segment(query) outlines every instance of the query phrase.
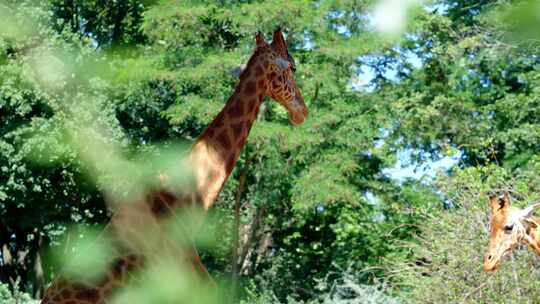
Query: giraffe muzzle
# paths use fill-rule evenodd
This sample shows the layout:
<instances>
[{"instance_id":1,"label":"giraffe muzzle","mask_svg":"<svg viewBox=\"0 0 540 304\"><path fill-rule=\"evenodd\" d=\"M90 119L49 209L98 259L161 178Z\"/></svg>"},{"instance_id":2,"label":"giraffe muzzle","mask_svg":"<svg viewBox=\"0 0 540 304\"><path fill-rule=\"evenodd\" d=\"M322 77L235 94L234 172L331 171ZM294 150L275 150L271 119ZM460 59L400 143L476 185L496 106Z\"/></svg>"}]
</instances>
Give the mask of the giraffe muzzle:
<instances>
[{"instance_id":1,"label":"giraffe muzzle","mask_svg":"<svg viewBox=\"0 0 540 304\"><path fill-rule=\"evenodd\" d=\"M289 114L289 118L292 124L297 125L299 125L303 123L308 115L308 110L302 98L297 95L293 101L292 100L291 105L288 110Z\"/></svg>"}]
</instances>

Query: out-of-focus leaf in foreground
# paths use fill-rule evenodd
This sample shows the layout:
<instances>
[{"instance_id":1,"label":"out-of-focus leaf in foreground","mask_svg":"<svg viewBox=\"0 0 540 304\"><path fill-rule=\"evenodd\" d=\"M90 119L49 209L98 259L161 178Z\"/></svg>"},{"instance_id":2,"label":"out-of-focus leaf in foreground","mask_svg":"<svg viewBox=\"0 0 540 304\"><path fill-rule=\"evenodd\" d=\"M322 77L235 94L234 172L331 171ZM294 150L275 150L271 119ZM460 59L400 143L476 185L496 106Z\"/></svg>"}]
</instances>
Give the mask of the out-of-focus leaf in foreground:
<instances>
[{"instance_id":1,"label":"out-of-focus leaf in foreground","mask_svg":"<svg viewBox=\"0 0 540 304\"><path fill-rule=\"evenodd\" d=\"M52 261L62 266L62 273L67 279L91 284L101 279L108 268L114 256L114 253L111 241L105 233L100 233L101 227L97 229L92 229L81 226L76 227L72 227L62 242L60 246L56 246L51 253Z\"/></svg>"}]
</instances>

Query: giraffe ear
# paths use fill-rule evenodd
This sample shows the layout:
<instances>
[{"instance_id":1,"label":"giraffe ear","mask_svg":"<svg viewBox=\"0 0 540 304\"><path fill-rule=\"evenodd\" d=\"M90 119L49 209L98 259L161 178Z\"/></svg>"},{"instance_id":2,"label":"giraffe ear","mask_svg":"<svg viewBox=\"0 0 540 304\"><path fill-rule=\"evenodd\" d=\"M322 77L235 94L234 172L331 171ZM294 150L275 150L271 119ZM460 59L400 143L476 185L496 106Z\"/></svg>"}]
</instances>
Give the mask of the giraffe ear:
<instances>
[{"instance_id":1,"label":"giraffe ear","mask_svg":"<svg viewBox=\"0 0 540 304\"><path fill-rule=\"evenodd\" d=\"M255 37L256 43L256 45L259 49L259 47L263 47L267 45L268 45L264 39L263 35L260 31L256 33Z\"/></svg>"},{"instance_id":2,"label":"giraffe ear","mask_svg":"<svg viewBox=\"0 0 540 304\"><path fill-rule=\"evenodd\" d=\"M287 45L282 32L280 28L279 28L274 31L272 43L271 44L275 50L285 58L289 58Z\"/></svg>"},{"instance_id":3,"label":"giraffe ear","mask_svg":"<svg viewBox=\"0 0 540 304\"><path fill-rule=\"evenodd\" d=\"M490 203L492 214L493 214L502 209L507 210L508 209L510 205L508 192L505 191L502 195L491 194L490 199Z\"/></svg>"}]
</instances>

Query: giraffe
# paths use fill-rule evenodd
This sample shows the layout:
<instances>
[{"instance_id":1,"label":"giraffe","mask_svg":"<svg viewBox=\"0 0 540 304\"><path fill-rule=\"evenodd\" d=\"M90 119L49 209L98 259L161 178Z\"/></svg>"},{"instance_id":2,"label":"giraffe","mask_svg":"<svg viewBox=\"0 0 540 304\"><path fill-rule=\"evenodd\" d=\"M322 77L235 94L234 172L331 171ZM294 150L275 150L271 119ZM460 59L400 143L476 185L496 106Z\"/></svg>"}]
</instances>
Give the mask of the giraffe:
<instances>
[{"instance_id":1,"label":"giraffe","mask_svg":"<svg viewBox=\"0 0 540 304\"><path fill-rule=\"evenodd\" d=\"M140 270L145 263L152 258L158 247L160 252L159 257L166 255L173 259L181 259L199 274L203 282L211 281L211 277L202 264L195 248L191 243L176 246L172 240L163 237L163 224L178 209L199 209L204 214L211 208L224 184L230 175L238 159L265 96L272 98L282 105L288 112L290 122L294 125L302 124L309 113L294 79L295 63L289 52L280 28L274 30L272 42L268 44L260 32L255 35L255 49L245 68L239 75L240 81L225 106L196 140L185 158L184 163L192 168L194 182L190 190L176 188L167 184L167 176L162 176L162 186L149 192L143 199L129 204L121 204L118 208L105 229L112 237L116 256L111 262L107 272L98 280L91 282L77 282L61 277L57 278L47 291L41 304L95 304L110 303L115 293L123 287L135 271ZM141 237L142 234L152 236L149 238Z\"/></svg>"},{"instance_id":2,"label":"giraffe","mask_svg":"<svg viewBox=\"0 0 540 304\"><path fill-rule=\"evenodd\" d=\"M488 272L492 272L496 271L504 256L508 254L521 243L528 245L536 254L540 256L540 218L531 217L535 210L540 207L540 202L522 209L511 207L508 193L504 192L501 196L493 195L490 196L491 217L490 224L490 240L488 249L485 255L484 264L484 271Z\"/></svg>"}]
</instances>

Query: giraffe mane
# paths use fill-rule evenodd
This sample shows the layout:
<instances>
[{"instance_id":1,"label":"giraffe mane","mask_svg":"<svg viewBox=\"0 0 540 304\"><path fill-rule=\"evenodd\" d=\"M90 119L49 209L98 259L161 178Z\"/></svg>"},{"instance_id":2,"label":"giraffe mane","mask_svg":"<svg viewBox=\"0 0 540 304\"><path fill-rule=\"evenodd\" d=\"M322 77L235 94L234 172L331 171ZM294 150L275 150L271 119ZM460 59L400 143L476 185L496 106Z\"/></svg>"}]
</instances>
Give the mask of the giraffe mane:
<instances>
[{"instance_id":1,"label":"giraffe mane","mask_svg":"<svg viewBox=\"0 0 540 304\"><path fill-rule=\"evenodd\" d=\"M266 51L268 51L270 47L269 46L266 46L262 47L256 47L253 52L245 66L245 67L240 73L239 78L242 80L246 78L248 67L252 66L254 62L258 59L258 56Z\"/></svg>"}]
</instances>

